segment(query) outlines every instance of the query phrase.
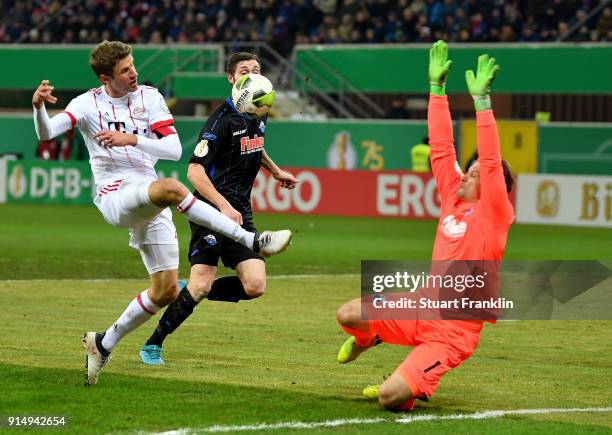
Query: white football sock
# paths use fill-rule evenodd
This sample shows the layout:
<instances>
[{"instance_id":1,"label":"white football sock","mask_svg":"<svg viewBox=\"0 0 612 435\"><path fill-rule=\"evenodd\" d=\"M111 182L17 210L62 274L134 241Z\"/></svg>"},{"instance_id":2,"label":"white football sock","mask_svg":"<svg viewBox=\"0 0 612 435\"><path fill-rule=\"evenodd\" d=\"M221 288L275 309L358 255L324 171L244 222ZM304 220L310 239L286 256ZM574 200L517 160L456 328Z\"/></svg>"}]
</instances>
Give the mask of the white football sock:
<instances>
[{"instance_id":1,"label":"white football sock","mask_svg":"<svg viewBox=\"0 0 612 435\"><path fill-rule=\"evenodd\" d=\"M133 299L125 310L113 325L110 326L102 340L102 345L109 353L123 336L140 326L148 320L161 309L151 301L148 295L148 290L144 290Z\"/></svg>"},{"instance_id":2,"label":"white football sock","mask_svg":"<svg viewBox=\"0 0 612 435\"><path fill-rule=\"evenodd\" d=\"M190 192L185 199L177 206L177 210L185 215L192 221L200 225L207 227L224 235L242 244L252 250L253 248L255 233L249 232L210 205L197 199Z\"/></svg>"}]
</instances>

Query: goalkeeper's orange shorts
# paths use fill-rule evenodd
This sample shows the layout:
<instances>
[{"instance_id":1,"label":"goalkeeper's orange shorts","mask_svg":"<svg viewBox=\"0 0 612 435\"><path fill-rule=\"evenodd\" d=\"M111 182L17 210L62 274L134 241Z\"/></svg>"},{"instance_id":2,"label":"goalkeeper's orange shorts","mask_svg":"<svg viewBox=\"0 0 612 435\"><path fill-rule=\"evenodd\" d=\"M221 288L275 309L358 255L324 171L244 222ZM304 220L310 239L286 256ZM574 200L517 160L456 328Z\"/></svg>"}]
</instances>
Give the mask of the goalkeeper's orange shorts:
<instances>
[{"instance_id":1,"label":"goalkeeper's orange shorts","mask_svg":"<svg viewBox=\"0 0 612 435\"><path fill-rule=\"evenodd\" d=\"M475 321L441 320L370 320L369 324L370 332L386 343L401 345L413 346L414 348L396 371L401 375L416 397L431 397L437 388L442 376L451 369L456 367L472 355L478 344L483 322Z\"/></svg>"}]
</instances>

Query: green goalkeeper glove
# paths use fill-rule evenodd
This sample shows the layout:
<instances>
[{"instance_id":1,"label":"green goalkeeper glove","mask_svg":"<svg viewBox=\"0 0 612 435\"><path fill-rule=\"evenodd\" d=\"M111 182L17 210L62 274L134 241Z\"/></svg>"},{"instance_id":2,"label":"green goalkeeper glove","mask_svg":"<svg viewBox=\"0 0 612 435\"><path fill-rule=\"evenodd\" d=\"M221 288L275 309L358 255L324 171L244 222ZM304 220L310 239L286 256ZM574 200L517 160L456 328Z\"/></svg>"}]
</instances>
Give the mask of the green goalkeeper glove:
<instances>
[{"instance_id":1,"label":"green goalkeeper glove","mask_svg":"<svg viewBox=\"0 0 612 435\"><path fill-rule=\"evenodd\" d=\"M491 110L490 87L500 69L494 58L489 58L488 54L479 55L476 78L472 70L466 71L466 81L468 89L474 100L475 107L477 111L486 110Z\"/></svg>"},{"instance_id":2,"label":"green goalkeeper glove","mask_svg":"<svg viewBox=\"0 0 612 435\"><path fill-rule=\"evenodd\" d=\"M448 60L448 49L447 45L444 41L440 40L435 42L429 51L430 56L429 67L430 93L441 96L445 95L445 86L447 77L453 61Z\"/></svg>"}]
</instances>

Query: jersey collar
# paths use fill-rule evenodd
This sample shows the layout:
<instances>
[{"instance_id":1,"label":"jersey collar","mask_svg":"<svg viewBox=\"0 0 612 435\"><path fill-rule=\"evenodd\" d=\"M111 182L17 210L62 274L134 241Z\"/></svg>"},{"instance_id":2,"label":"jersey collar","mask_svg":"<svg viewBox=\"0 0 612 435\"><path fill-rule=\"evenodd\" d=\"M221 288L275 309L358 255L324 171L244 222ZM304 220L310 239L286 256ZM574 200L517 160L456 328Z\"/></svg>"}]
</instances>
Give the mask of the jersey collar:
<instances>
[{"instance_id":1,"label":"jersey collar","mask_svg":"<svg viewBox=\"0 0 612 435\"><path fill-rule=\"evenodd\" d=\"M239 113L232 100L230 97L227 97L226 100L227 104L236 112Z\"/></svg>"},{"instance_id":2,"label":"jersey collar","mask_svg":"<svg viewBox=\"0 0 612 435\"><path fill-rule=\"evenodd\" d=\"M112 101L121 102L125 101L128 97L135 93L137 93L140 89L140 85L137 90L137 91L132 92L128 92L128 93L120 97L112 97L108 94L106 90L105 85L102 85L101 88L103 93L108 99Z\"/></svg>"},{"instance_id":3,"label":"jersey collar","mask_svg":"<svg viewBox=\"0 0 612 435\"><path fill-rule=\"evenodd\" d=\"M255 116L247 115L249 114L239 112L235 105L230 97L227 97L226 99L226 103L237 113L243 117L250 120L253 119L260 119Z\"/></svg>"}]
</instances>

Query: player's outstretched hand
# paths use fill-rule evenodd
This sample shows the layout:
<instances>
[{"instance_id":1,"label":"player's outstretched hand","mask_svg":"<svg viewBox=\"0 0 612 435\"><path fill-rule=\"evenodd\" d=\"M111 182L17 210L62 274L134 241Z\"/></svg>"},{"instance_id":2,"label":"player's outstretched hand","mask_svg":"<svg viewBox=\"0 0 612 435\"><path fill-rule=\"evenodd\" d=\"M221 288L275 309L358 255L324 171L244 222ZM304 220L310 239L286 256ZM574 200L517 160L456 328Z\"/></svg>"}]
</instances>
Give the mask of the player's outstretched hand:
<instances>
[{"instance_id":1,"label":"player's outstretched hand","mask_svg":"<svg viewBox=\"0 0 612 435\"><path fill-rule=\"evenodd\" d=\"M55 104L57 102L57 98L51 94L54 88L50 84L49 80L42 80L40 84L34 93L32 99L32 103L38 110L45 101L51 104Z\"/></svg>"},{"instance_id":2,"label":"player's outstretched hand","mask_svg":"<svg viewBox=\"0 0 612 435\"><path fill-rule=\"evenodd\" d=\"M429 51L430 58L429 63L429 79L431 85L440 86L444 86L453 61L448 60L448 48L446 42L439 40L433 44Z\"/></svg>"},{"instance_id":3,"label":"player's outstretched hand","mask_svg":"<svg viewBox=\"0 0 612 435\"><path fill-rule=\"evenodd\" d=\"M283 170L280 170L278 173L272 174L275 179L281 183L281 187L291 190L295 188L298 181L293 174Z\"/></svg>"},{"instance_id":4,"label":"player's outstretched hand","mask_svg":"<svg viewBox=\"0 0 612 435\"><path fill-rule=\"evenodd\" d=\"M466 80L469 92L474 97L484 97L488 95L490 91L490 86L495 79L500 69L499 65L497 65L495 59L490 57L486 54L479 56L476 77L471 69L466 72Z\"/></svg>"}]
</instances>

